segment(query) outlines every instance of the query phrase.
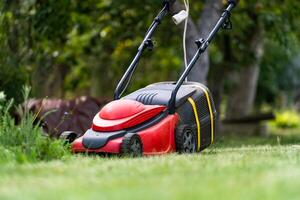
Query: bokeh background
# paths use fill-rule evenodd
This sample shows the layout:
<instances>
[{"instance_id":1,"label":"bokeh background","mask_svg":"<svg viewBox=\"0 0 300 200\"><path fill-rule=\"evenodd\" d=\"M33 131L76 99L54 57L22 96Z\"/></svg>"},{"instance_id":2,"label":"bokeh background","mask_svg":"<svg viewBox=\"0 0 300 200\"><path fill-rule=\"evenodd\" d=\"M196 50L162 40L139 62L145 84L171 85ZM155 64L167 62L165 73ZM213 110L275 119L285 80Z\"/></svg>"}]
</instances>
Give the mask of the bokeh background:
<instances>
[{"instance_id":1,"label":"bokeh background","mask_svg":"<svg viewBox=\"0 0 300 200\"><path fill-rule=\"evenodd\" d=\"M125 1L117 0L88 0L84 1L68 0L61 1L47 0L3 0L0 4L0 89L5 92L8 99L13 97L17 103L22 102L22 86L31 85L33 98L46 98L72 99L79 96L105 97L112 98L115 87L131 61L148 27L162 6L162 0L129 0ZM241 119L246 121L250 118L259 121L275 113L283 113L285 118L293 118L296 126L297 112L300 108L300 49L299 45L300 37L300 2L292 0L252 0L248 1L242 0L232 15L233 29L219 32L215 41L211 44L210 48L197 64L189 80L199 81L208 85L213 94L220 118L230 123ZM163 22L154 37L155 47L154 51L146 51L134 76L128 92L154 82L177 79L183 68L182 26L175 26L169 15ZM189 60L195 51L196 46L193 41L207 35L217 20L227 1L219 0L195 1L191 0L187 42ZM174 14L183 7L182 1L177 1L171 9ZM291 123L290 119L283 123Z\"/></svg>"},{"instance_id":2,"label":"bokeh background","mask_svg":"<svg viewBox=\"0 0 300 200\"><path fill-rule=\"evenodd\" d=\"M207 84L213 95L219 115L217 137L214 144L200 153L190 155L173 153L169 155L137 158L71 154L70 147L64 141L55 139L65 130L79 131L81 135L90 125L93 117L103 105L112 100L114 89L136 52L149 25L162 6L162 0L0 0L0 199L130 199L172 199L179 200L183 199L274 200L298 200L300 195L300 48L300 0L241 0L231 15L233 29L220 31L208 50L197 63L188 79ZM155 82L177 79L184 68L183 60L182 37L183 25L175 26L169 13L154 36L155 46L154 51L145 51L127 93ZM202 37L206 37L219 17L226 4L224 0L190 0L190 13L187 38L188 60L195 52L196 46L194 41ZM184 7L182 1L178 0L171 8L172 15Z\"/></svg>"}]
</instances>

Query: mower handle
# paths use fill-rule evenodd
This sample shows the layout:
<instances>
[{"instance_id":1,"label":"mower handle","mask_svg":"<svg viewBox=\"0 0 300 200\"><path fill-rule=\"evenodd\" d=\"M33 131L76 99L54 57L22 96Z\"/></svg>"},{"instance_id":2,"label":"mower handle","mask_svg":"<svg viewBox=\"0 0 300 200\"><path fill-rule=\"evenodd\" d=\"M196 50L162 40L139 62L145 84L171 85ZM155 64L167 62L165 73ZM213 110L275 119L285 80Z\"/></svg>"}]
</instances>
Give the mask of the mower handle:
<instances>
[{"instance_id":1,"label":"mower handle","mask_svg":"<svg viewBox=\"0 0 300 200\"><path fill-rule=\"evenodd\" d=\"M164 0L163 3L163 4L167 4L166 3L170 5L168 6L172 6L175 2L177 0Z\"/></svg>"},{"instance_id":2,"label":"mower handle","mask_svg":"<svg viewBox=\"0 0 300 200\"><path fill-rule=\"evenodd\" d=\"M176 1L174 0L164 0L163 3L163 8L160 12L155 18L151 25L146 33L146 35L138 49L138 51L136 55L128 68L120 81L117 86L114 93L114 100L116 100L120 99L122 95L127 88L130 82L132 76L145 49L150 49L150 51L153 47L152 36L164 17L165 16L166 16L170 9L170 6Z\"/></svg>"},{"instance_id":3,"label":"mower handle","mask_svg":"<svg viewBox=\"0 0 300 200\"><path fill-rule=\"evenodd\" d=\"M176 106L176 97L179 90L181 86L186 79L188 75L191 71L195 65L195 64L200 57L206 50L207 49L217 33L224 25L229 19L231 14L231 12L238 2L238 0L229 0L227 8L222 13L220 18L213 29L210 33L207 39L202 39L202 38L196 41L198 48L196 53L182 74L177 82L176 82L174 90L172 92L170 100L168 106L169 110L169 114L174 114L176 109L175 104Z\"/></svg>"},{"instance_id":4,"label":"mower handle","mask_svg":"<svg viewBox=\"0 0 300 200\"><path fill-rule=\"evenodd\" d=\"M239 0L228 0L228 4L231 5L229 4L234 4L236 6L239 2Z\"/></svg>"}]
</instances>

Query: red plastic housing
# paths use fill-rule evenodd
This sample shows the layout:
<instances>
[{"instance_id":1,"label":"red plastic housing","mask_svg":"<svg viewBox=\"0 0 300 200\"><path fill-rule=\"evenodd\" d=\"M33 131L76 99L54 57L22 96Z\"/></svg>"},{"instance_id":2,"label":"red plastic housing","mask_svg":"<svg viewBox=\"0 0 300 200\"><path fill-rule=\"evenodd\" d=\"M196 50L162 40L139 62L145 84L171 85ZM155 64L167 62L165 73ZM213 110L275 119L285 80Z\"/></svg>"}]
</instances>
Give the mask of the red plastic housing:
<instances>
[{"instance_id":1,"label":"red plastic housing","mask_svg":"<svg viewBox=\"0 0 300 200\"><path fill-rule=\"evenodd\" d=\"M139 102L131 100L118 100L112 102L108 104L94 117L93 122L92 129L95 131L117 131L126 129L142 123L148 120L157 115L167 108L165 106L149 105L145 105Z\"/></svg>"},{"instance_id":2,"label":"red plastic housing","mask_svg":"<svg viewBox=\"0 0 300 200\"><path fill-rule=\"evenodd\" d=\"M155 155L167 153L175 152L175 147L174 132L176 125L178 121L178 115L176 114L174 115L170 115L157 124L149 128L137 133L141 138L143 145L143 155ZM112 153L116 154L120 153L120 145L123 138L120 138L109 141L104 147L97 149L87 149L83 146L82 141L82 136L73 142L72 147L73 152L88 152L101 153L99 152L108 153Z\"/></svg>"},{"instance_id":3,"label":"red plastic housing","mask_svg":"<svg viewBox=\"0 0 300 200\"><path fill-rule=\"evenodd\" d=\"M167 108L164 106L152 106L144 105L138 102L130 100L117 100L119 101L114 101L106 105L95 117L93 121L92 130L102 132L99 134L105 134L105 132L123 130L140 124L156 116ZM175 146L174 131L177 125L179 118L177 114L172 115L168 115L158 123L137 133L140 137L143 145L143 155L155 155L173 152L176 150ZM120 147L123 137L109 141L105 146L98 149L88 149L84 147L82 141L83 137L81 137L72 142L72 148L73 152L79 152L112 153L116 154L120 153Z\"/></svg>"}]
</instances>

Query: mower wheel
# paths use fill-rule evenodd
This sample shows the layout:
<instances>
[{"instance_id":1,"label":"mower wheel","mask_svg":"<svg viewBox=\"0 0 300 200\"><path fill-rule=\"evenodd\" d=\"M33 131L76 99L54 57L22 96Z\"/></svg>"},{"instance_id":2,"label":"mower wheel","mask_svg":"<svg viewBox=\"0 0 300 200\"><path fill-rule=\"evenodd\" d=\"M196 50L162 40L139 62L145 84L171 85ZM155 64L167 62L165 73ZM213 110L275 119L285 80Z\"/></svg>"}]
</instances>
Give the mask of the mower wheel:
<instances>
[{"instance_id":1,"label":"mower wheel","mask_svg":"<svg viewBox=\"0 0 300 200\"><path fill-rule=\"evenodd\" d=\"M176 148L177 152L182 153L195 153L197 148L197 138L195 133L192 128L188 125L181 125L177 127L175 133L175 140Z\"/></svg>"},{"instance_id":2,"label":"mower wheel","mask_svg":"<svg viewBox=\"0 0 300 200\"><path fill-rule=\"evenodd\" d=\"M123 138L121 145L121 147L120 151L122 156L137 157L143 156L142 155L143 151L143 147L142 142L139 135L135 133L127 133Z\"/></svg>"},{"instance_id":3,"label":"mower wheel","mask_svg":"<svg viewBox=\"0 0 300 200\"><path fill-rule=\"evenodd\" d=\"M72 143L78 136L78 134L72 131L65 131L60 135L59 139L63 140L67 143Z\"/></svg>"}]
</instances>

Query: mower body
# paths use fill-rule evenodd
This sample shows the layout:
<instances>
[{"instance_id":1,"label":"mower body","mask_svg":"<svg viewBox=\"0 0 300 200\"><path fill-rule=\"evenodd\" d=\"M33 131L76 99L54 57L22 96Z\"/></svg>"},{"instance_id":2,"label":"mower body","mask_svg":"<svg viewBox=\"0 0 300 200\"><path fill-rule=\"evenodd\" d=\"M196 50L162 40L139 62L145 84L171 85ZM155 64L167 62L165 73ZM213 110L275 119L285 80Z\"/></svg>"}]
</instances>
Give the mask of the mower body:
<instances>
[{"instance_id":1,"label":"mower body","mask_svg":"<svg viewBox=\"0 0 300 200\"><path fill-rule=\"evenodd\" d=\"M83 152L106 153L130 155L136 156L143 155L151 155L168 153L177 151L183 153L192 153L201 151L210 145L214 140L215 131L216 111L211 94L205 86L199 83L191 82L186 82L187 78L197 61L210 45L216 34L221 28L230 30L231 26L230 15L232 10L237 4L237 0L229 0L227 8L223 12L220 18L206 39L200 39L196 41L197 51L176 82L166 82L156 83L136 91L124 97L121 96L127 88L144 50L151 50L154 48L152 38L153 34L165 15L170 11L170 7L175 1L163 0L163 8L157 16L147 31L144 39L138 49L137 53L118 84L114 94L115 100L103 107L100 111L94 118L91 128L81 137L75 139L76 134L68 132L62 134L63 138L72 143L72 148L73 152Z\"/></svg>"},{"instance_id":2,"label":"mower body","mask_svg":"<svg viewBox=\"0 0 300 200\"><path fill-rule=\"evenodd\" d=\"M192 146L196 152L204 149L212 143L214 139L215 130L216 110L209 90L203 84L192 82L185 82L178 91L176 98L176 111L173 115L169 113L168 107L172 92L175 86L175 82L162 82L147 86L128 95L119 100L113 101L102 108L95 116L91 127L84 135L76 139L72 144L72 151L76 153L81 152L107 153L114 154L122 154L129 135L135 134L140 139L143 155L153 155L174 152L179 149L179 147L183 141L181 135L182 130L187 128L194 140Z\"/></svg>"}]
</instances>

